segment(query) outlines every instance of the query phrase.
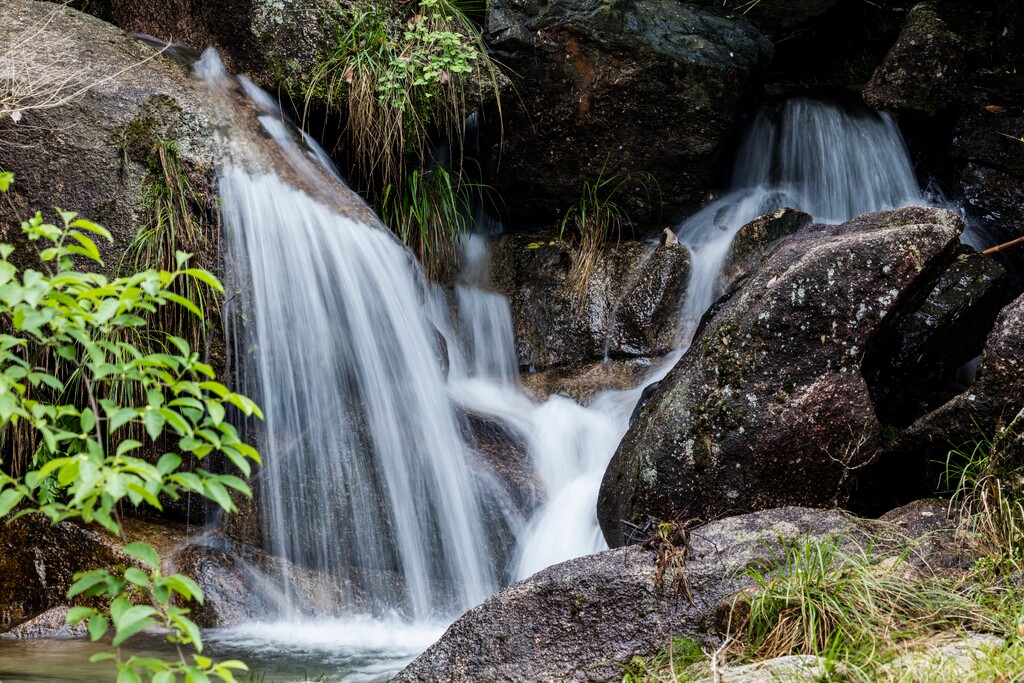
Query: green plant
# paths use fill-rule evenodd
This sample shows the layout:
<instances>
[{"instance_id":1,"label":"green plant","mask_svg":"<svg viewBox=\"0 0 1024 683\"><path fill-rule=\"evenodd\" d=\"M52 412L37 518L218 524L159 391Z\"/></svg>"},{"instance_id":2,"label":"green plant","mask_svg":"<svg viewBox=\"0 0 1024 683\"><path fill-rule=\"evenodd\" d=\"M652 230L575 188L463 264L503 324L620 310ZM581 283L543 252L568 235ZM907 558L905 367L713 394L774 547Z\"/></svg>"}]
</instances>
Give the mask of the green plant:
<instances>
[{"instance_id":1,"label":"green plant","mask_svg":"<svg viewBox=\"0 0 1024 683\"><path fill-rule=\"evenodd\" d=\"M689 638L673 638L669 646L650 658L634 657L628 664L623 666L624 673L622 683L642 683L646 681L679 680L689 680L689 674L700 664L707 661L708 657L704 652L699 643Z\"/></svg>"},{"instance_id":2,"label":"green plant","mask_svg":"<svg viewBox=\"0 0 1024 683\"><path fill-rule=\"evenodd\" d=\"M148 179L143 192L146 200L144 221L123 254L119 268L120 272L128 273L151 268L165 271L173 268L177 252L209 253L215 250L206 235L206 226L198 217L206 213L201 197L196 192L182 166L176 145L171 140L156 138L146 155ZM218 309L206 288L190 279L180 279L173 284L173 291L201 311L198 319L187 306L165 307L158 309L156 319L152 321L154 327L186 338L192 346L197 348L205 343L208 311Z\"/></svg>"},{"instance_id":3,"label":"green plant","mask_svg":"<svg viewBox=\"0 0 1024 683\"><path fill-rule=\"evenodd\" d=\"M202 459L217 452L246 477L259 456L226 419L227 406L260 418L259 408L249 399L227 389L183 338L150 329L150 318L164 306L181 305L199 320L202 312L173 289L183 279L222 292L218 279L204 270L188 267L189 254L178 252L173 269L150 269L113 279L76 269L76 261L100 263L100 253L90 234L111 240L106 229L62 211L62 226L46 223L39 213L21 225L26 239L46 245L38 252L44 270L21 269L9 260L16 249L8 244L0 247L0 431L30 429L44 446L49 456L19 477L6 462L0 470L0 516L11 520L37 512L55 523L74 519L97 524L124 540L120 508L148 504L160 510L163 500L191 492L210 499L226 511L235 511L231 490L249 495L248 485L236 475L180 470L183 453ZM68 614L69 623L86 623L91 639L98 640L112 629L115 648L146 627L166 627L170 642L195 647L190 660L182 653L178 662L123 656L120 651L100 654L94 660L112 659L117 665L119 683L150 679L156 683L206 681L213 677L229 682L244 665L236 660L218 663L202 656L201 634L181 602L204 600L198 586L184 575L163 575L156 551L146 543L130 543L124 551L136 561L132 566L96 569L77 575L67 597L99 600L104 606L76 606ZM147 444L129 437L133 427L167 449L154 463L146 459ZM160 351L147 353L125 339L142 332L161 339ZM0 190L7 190L10 174L0 174ZM119 397L138 397L139 401L123 402Z\"/></svg>"},{"instance_id":4,"label":"green plant","mask_svg":"<svg viewBox=\"0 0 1024 683\"><path fill-rule=\"evenodd\" d=\"M466 181L462 176L453 174L442 166L435 166L427 171L413 170L406 181L400 186L389 185L377 205L381 218L418 257L428 275L444 281L456 270L460 243L470 231L469 210L472 193L482 191L481 185Z\"/></svg>"},{"instance_id":5,"label":"green plant","mask_svg":"<svg viewBox=\"0 0 1024 683\"><path fill-rule=\"evenodd\" d=\"M888 566L875 565L865 553L848 553L841 550L838 541L809 538L788 545L777 569L767 572L752 567L746 574L754 583L734 608L740 610L738 632L730 634L735 640L734 652L742 657L761 659L794 654L819 655L828 654L830 659L857 660L870 654L892 649L897 643L967 623L981 622L976 604L935 580L918 580L903 573L905 557L898 557Z\"/></svg>"},{"instance_id":6,"label":"green plant","mask_svg":"<svg viewBox=\"0 0 1024 683\"><path fill-rule=\"evenodd\" d=\"M409 4L379 4L355 13L340 9L329 14L329 23L336 29L335 48L324 53L303 88L307 112L315 100L344 113L351 165L349 178L364 191L390 228L417 254L429 275L448 274L457 260L459 242L467 227L461 205L464 193L480 186L466 178L463 155L466 121L488 85L500 110L498 69L488 56L480 32L452 0L420 0ZM445 168L430 159L440 139L446 141L455 156Z\"/></svg>"},{"instance_id":7,"label":"green plant","mask_svg":"<svg viewBox=\"0 0 1024 683\"><path fill-rule=\"evenodd\" d=\"M421 0L409 6L382 4L356 14L340 9L333 14L333 25L339 29L335 49L324 55L304 88L307 105L318 99L347 113L347 134L353 147L354 173L373 194L390 186L401 187L408 175L408 157L414 158L413 167L422 168L430 149L433 130L461 141L465 121L471 111L467 91L472 75L478 83L490 83L497 97L497 71L486 52L479 32L451 0Z\"/></svg>"},{"instance_id":8,"label":"green plant","mask_svg":"<svg viewBox=\"0 0 1024 683\"><path fill-rule=\"evenodd\" d=\"M948 452L941 487L951 494L950 507L960 513L962 538L984 554L975 565L979 570L1003 574L1024 571L1024 493L1019 484L1021 466L1011 451L1022 421L1019 416L990 440L982 434L970 442Z\"/></svg>"},{"instance_id":9,"label":"green plant","mask_svg":"<svg viewBox=\"0 0 1024 683\"><path fill-rule=\"evenodd\" d=\"M571 288L581 299L585 294L600 252L612 241L619 241L624 228L632 228L632 222L627 211L616 199L622 192L639 187L647 192L654 181L647 173L605 177L603 167L596 180L584 182L580 199L564 213L559 228L559 238L570 242L574 248L568 279Z\"/></svg>"}]
</instances>

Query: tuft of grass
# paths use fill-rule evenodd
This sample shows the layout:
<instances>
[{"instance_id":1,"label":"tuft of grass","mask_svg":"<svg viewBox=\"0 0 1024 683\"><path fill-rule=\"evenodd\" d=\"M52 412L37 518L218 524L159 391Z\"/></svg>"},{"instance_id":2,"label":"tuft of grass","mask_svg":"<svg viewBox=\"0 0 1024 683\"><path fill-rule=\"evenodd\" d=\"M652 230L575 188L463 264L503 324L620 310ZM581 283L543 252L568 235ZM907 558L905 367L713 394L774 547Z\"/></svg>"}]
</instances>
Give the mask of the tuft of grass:
<instances>
[{"instance_id":1,"label":"tuft of grass","mask_svg":"<svg viewBox=\"0 0 1024 683\"><path fill-rule=\"evenodd\" d=\"M212 241L220 230L210 231L204 219L208 213L202 197L193 187L179 160L178 149L171 140L155 139L147 154L148 179L145 190L144 220L123 254L118 268L124 272L135 272L149 268L160 270L174 270L178 251L198 255L201 260L215 253L217 245ZM175 295L193 303L189 306L162 307L153 323L155 328L186 339L194 349L203 347L210 322L209 312L217 309L216 302L209 301L206 292L194 282L188 281L176 288ZM196 312L204 324L196 324Z\"/></svg>"},{"instance_id":2,"label":"tuft of grass","mask_svg":"<svg viewBox=\"0 0 1024 683\"><path fill-rule=\"evenodd\" d=\"M788 655L827 655L831 658L856 659L890 650L902 642L944 630L956 629L966 624L989 625L978 605L938 579L922 580L907 575L904 555L887 566L873 564L866 553L849 553L842 551L837 540L807 539L788 545L779 569L768 573L755 568L747 570L754 587L746 592L738 632L730 634L734 639L733 654L744 659L765 659Z\"/></svg>"},{"instance_id":3,"label":"tuft of grass","mask_svg":"<svg viewBox=\"0 0 1024 683\"><path fill-rule=\"evenodd\" d=\"M1008 426L1000 430L994 441L982 435L971 443L948 451L942 483L947 491L951 493L950 504L951 510L958 510L961 520L961 538L980 552L982 568L1002 574L1024 571L1024 493L1018 483L1024 466L1010 453L1016 436L1024 425L1024 417L1019 415Z\"/></svg>"},{"instance_id":4,"label":"tuft of grass","mask_svg":"<svg viewBox=\"0 0 1024 683\"><path fill-rule=\"evenodd\" d=\"M642 683L646 681L688 680L680 677L700 663L705 662L708 658L698 642L688 638L674 638L668 647L649 658L635 657L627 664L622 666L623 672L622 683Z\"/></svg>"},{"instance_id":5,"label":"tuft of grass","mask_svg":"<svg viewBox=\"0 0 1024 683\"><path fill-rule=\"evenodd\" d=\"M413 170L401 186L389 185L377 205L381 218L416 255L428 276L441 281L447 280L457 269L460 244L471 228L469 213L469 195L477 186L439 165L426 170Z\"/></svg>"},{"instance_id":6,"label":"tuft of grass","mask_svg":"<svg viewBox=\"0 0 1024 683\"><path fill-rule=\"evenodd\" d=\"M336 30L335 48L322 54L308 81L302 85L307 113L314 101L345 115L350 180L367 195L390 228L416 253L429 275L449 273L458 253L458 243L467 228L459 207L464 191L474 185L465 175L462 154L465 144L467 119L490 89L500 112L499 69L488 55L480 31L454 0L415 0L409 3L373 3L355 12L340 7L328 14L328 22ZM443 170L430 158L441 142L455 153L451 163ZM473 12L476 5L468 4L467 11Z\"/></svg>"},{"instance_id":7,"label":"tuft of grass","mask_svg":"<svg viewBox=\"0 0 1024 683\"><path fill-rule=\"evenodd\" d=\"M568 276L570 287L580 300L585 296L592 273L602 250L611 243L620 241L624 229L631 229L633 224L628 212L616 199L625 191L640 191L649 192L652 186L657 187L653 177L645 173L605 176L603 168L595 181L584 181L579 201L565 212L559 226L559 238L569 242L575 248Z\"/></svg>"}]
</instances>

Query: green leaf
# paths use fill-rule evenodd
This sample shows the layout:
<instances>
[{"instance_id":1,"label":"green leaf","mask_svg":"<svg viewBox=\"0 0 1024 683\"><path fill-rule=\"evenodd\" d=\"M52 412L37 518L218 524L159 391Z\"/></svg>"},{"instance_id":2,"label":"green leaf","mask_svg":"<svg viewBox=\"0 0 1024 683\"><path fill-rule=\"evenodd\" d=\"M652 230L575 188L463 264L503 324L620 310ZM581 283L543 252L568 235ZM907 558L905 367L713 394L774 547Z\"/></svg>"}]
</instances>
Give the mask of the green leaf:
<instances>
[{"instance_id":1,"label":"green leaf","mask_svg":"<svg viewBox=\"0 0 1024 683\"><path fill-rule=\"evenodd\" d=\"M14 174L10 172L0 172L0 192L4 192L8 191L9 187L14 180Z\"/></svg>"},{"instance_id":2,"label":"green leaf","mask_svg":"<svg viewBox=\"0 0 1024 683\"><path fill-rule=\"evenodd\" d=\"M150 581L149 575L136 567L128 567L125 571L124 577L128 581L140 587L145 587L149 585Z\"/></svg>"},{"instance_id":3,"label":"green leaf","mask_svg":"<svg viewBox=\"0 0 1024 683\"><path fill-rule=\"evenodd\" d=\"M65 620L68 625L75 625L84 620L90 617L96 613L95 609L89 607L80 606L69 609Z\"/></svg>"},{"instance_id":4,"label":"green leaf","mask_svg":"<svg viewBox=\"0 0 1024 683\"><path fill-rule=\"evenodd\" d=\"M159 437L163 430L165 420L158 410L153 409L143 410L143 419L148 435L155 441Z\"/></svg>"},{"instance_id":5,"label":"green leaf","mask_svg":"<svg viewBox=\"0 0 1024 683\"><path fill-rule=\"evenodd\" d=\"M136 605L125 610L115 621L116 634L112 641L112 646L116 647L132 636L145 629L156 624L155 620L151 618L157 611L150 605Z\"/></svg>"},{"instance_id":6,"label":"green leaf","mask_svg":"<svg viewBox=\"0 0 1024 683\"><path fill-rule=\"evenodd\" d=\"M98 641L104 636L109 628L109 623L107 619L100 614L95 614L88 622L87 630L92 641Z\"/></svg>"},{"instance_id":7,"label":"green leaf","mask_svg":"<svg viewBox=\"0 0 1024 683\"><path fill-rule=\"evenodd\" d=\"M24 494L12 488L7 488L0 492L0 517L3 517L10 513L12 509L22 501Z\"/></svg>"},{"instance_id":8,"label":"green leaf","mask_svg":"<svg viewBox=\"0 0 1024 683\"><path fill-rule=\"evenodd\" d=\"M157 553L149 544L142 542L134 542L124 547L125 553L142 561L152 569L158 569L160 566L160 561Z\"/></svg>"},{"instance_id":9,"label":"green leaf","mask_svg":"<svg viewBox=\"0 0 1024 683\"><path fill-rule=\"evenodd\" d=\"M152 683L175 683L175 677L173 673L169 671L160 671L154 675L152 679Z\"/></svg>"},{"instance_id":10,"label":"green leaf","mask_svg":"<svg viewBox=\"0 0 1024 683\"><path fill-rule=\"evenodd\" d=\"M166 475L172 472L178 468L182 461L181 457L174 453L165 453L159 460L156 465L158 472L162 475Z\"/></svg>"},{"instance_id":11,"label":"green leaf","mask_svg":"<svg viewBox=\"0 0 1024 683\"><path fill-rule=\"evenodd\" d=\"M93 570L93 571L80 575L78 579L74 582L68 591L67 597L70 598L90 590L105 582L107 577L107 572L104 570Z\"/></svg>"},{"instance_id":12,"label":"green leaf","mask_svg":"<svg viewBox=\"0 0 1024 683\"><path fill-rule=\"evenodd\" d=\"M218 425L223 422L225 415L225 407L219 402L211 400L207 402L207 407L212 423Z\"/></svg>"},{"instance_id":13,"label":"green leaf","mask_svg":"<svg viewBox=\"0 0 1024 683\"><path fill-rule=\"evenodd\" d=\"M142 683L142 680L138 673L132 668L122 668L119 673L115 683Z\"/></svg>"},{"instance_id":14,"label":"green leaf","mask_svg":"<svg viewBox=\"0 0 1024 683\"><path fill-rule=\"evenodd\" d=\"M119 429L137 416L137 411L129 408L120 408L110 417L109 430L113 432Z\"/></svg>"},{"instance_id":15,"label":"green leaf","mask_svg":"<svg viewBox=\"0 0 1024 683\"><path fill-rule=\"evenodd\" d=\"M187 600L194 600L200 604L204 604L205 599L202 591L198 585L189 577L179 574L173 574L164 578L164 584L171 589L180 594Z\"/></svg>"}]
</instances>

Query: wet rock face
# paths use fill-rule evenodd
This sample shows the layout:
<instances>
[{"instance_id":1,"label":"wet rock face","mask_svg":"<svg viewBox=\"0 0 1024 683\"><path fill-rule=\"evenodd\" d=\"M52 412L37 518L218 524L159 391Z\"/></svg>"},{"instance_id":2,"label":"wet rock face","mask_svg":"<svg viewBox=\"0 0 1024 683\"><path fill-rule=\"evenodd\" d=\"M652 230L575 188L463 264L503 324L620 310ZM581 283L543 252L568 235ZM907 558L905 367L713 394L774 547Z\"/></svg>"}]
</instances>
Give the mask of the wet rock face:
<instances>
[{"instance_id":1,"label":"wet rock face","mask_svg":"<svg viewBox=\"0 0 1024 683\"><path fill-rule=\"evenodd\" d=\"M580 199L583 182L648 172L657 183L646 182L648 192L633 191L622 201L638 222L659 221L659 204L663 201L664 220L696 204L710 186L722 147L758 70L771 59L771 44L746 20L718 10L664 0L631 0L620 3L601 3L591 0L520 2L502 0L489 4L484 37L498 60L515 75L515 95L502 101L503 142L493 124L485 141L485 165L514 221L535 225L547 224Z\"/></svg>"},{"instance_id":2,"label":"wet rock face","mask_svg":"<svg viewBox=\"0 0 1024 683\"><path fill-rule=\"evenodd\" d=\"M713 518L725 514L792 504L826 506L843 503L859 468L876 456L883 436L861 367L862 360L895 321L919 305L953 256L963 222L949 211L913 207L866 215L840 226L810 225L784 241L696 336L690 349L668 375L625 436L605 474L598 503L599 520L607 540L613 547L625 543L622 520Z\"/></svg>"},{"instance_id":3,"label":"wet rock face","mask_svg":"<svg viewBox=\"0 0 1024 683\"><path fill-rule=\"evenodd\" d=\"M1006 300L1009 290L1009 282L1005 269L992 259L963 246L960 254L945 272L920 308L902 320L895 331L893 344L878 353L866 364L869 384L879 417L884 424L904 427L930 410L944 403L965 388L957 378L959 368L981 353L987 333Z\"/></svg>"},{"instance_id":4,"label":"wet rock face","mask_svg":"<svg viewBox=\"0 0 1024 683\"><path fill-rule=\"evenodd\" d=\"M111 230L115 242L97 241L107 268L113 270L138 229L147 201L147 170L139 154L146 155L157 138L173 140L184 170L194 188L213 205L212 176L213 169L212 124L200 105L201 94L187 67L161 56L153 56L155 51L96 18L51 3L13 0L0 6L0 52L39 30L31 44L46 46L15 50L14 67L29 77L47 82L70 77L72 86L58 90L63 96L92 83L88 91L60 106L25 111L19 123L0 118L0 138L4 139L3 168L16 174L7 202L0 202L0 237L8 243L17 238L21 221L37 210L54 219L53 206L79 213Z\"/></svg>"},{"instance_id":5,"label":"wet rock face","mask_svg":"<svg viewBox=\"0 0 1024 683\"><path fill-rule=\"evenodd\" d=\"M925 117L931 117L941 113L957 102L965 67L966 51L963 39L940 16L932 2L924 2L915 6L908 15L901 34L881 65L876 69L863 94L866 102L872 107L900 113L911 113Z\"/></svg>"},{"instance_id":6,"label":"wet rock face","mask_svg":"<svg viewBox=\"0 0 1024 683\"><path fill-rule=\"evenodd\" d=\"M129 558L108 538L101 533L64 521L52 527L48 519L40 515L30 515L10 524L0 523L0 632L6 631L55 607L67 604L66 594L73 582L73 575L77 572L129 562Z\"/></svg>"},{"instance_id":7,"label":"wet rock face","mask_svg":"<svg viewBox=\"0 0 1024 683\"><path fill-rule=\"evenodd\" d=\"M271 88L282 82L292 82L308 78L315 64L317 52L327 47L332 36L326 21L340 5L330 0L314 0L299 2L292 0L172 0L155 4L141 0L111 0L113 22L126 30L149 35L166 42L183 43L193 49L197 54L209 46L215 47L233 72L245 74L263 87Z\"/></svg>"},{"instance_id":8,"label":"wet rock face","mask_svg":"<svg viewBox=\"0 0 1024 683\"><path fill-rule=\"evenodd\" d=\"M812 23L830 10L841 4L842 0L761 0L753 5L747 0L699 0L696 4L721 7L727 10L740 13L747 19L762 29L765 34L774 41L791 36L793 32Z\"/></svg>"},{"instance_id":9,"label":"wet rock face","mask_svg":"<svg viewBox=\"0 0 1024 683\"><path fill-rule=\"evenodd\" d=\"M719 277L721 287L723 292L731 292L739 285L740 281L754 271L775 246L784 238L794 233L812 222L812 218L809 214L791 209L785 208L770 214L756 218L739 229L733 239L729 253L724 262Z\"/></svg>"},{"instance_id":10,"label":"wet rock face","mask_svg":"<svg viewBox=\"0 0 1024 683\"><path fill-rule=\"evenodd\" d=\"M133 267L131 256L121 262L138 231L151 221L158 183L166 183L166 169L159 166L156 145L170 142L183 177L174 181L192 188L182 202L187 206L199 234L187 236L178 233L178 248L195 254L192 263L215 271L219 266L214 173L215 146L212 121L203 108L204 89L192 76L189 68L162 55L106 22L52 3L14 0L0 4L0 55L30 35L34 37L26 46L13 51L12 66L27 79L50 84L71 79L54 93L59 99L89 85L84 93L56 106L25 110L18 124L8 117L0 118L0 166L15 174L15 182L0 205L0 242L22 244L20 222L41 209L45 218L61 224L54 207L73 212L107 227L114 241L95 240L104 260L100 269L111 275ZM207 305L210 323L207 349L197 348L219 372L224 366L224 340L218 332L218 305ZM203 504L189 506L186 498L166 502L168 516L200 522L205 518ZM40 268L32 249L14 252L20 266ZM166 450L159 445L145 454L154 462ZM196 466L193 458L186 459L185 468Z\"/></svg>"},{"instance_id":11,"label":"wet rock face","mask_svg":"<svg viewBox=\"0 0 1024 683\"><path fill-rule=\"evenodd\" d=\"M571 259L579 256L563 242L520 235L507 235L498 241L492 253L491 285L510 302L517 355L520 366L538 369L601 360L607 355L619 358L650 356L668 353L678 345L678 313L684 301L690 266L689 254L685 247L677 244L658 247L639 242L625 241L610 246L599 254L586 290L581 296L574 291L568 277Z\"/></svg>"},{"instance_id":12,"label":"wet rock face","mask_svg":"<svg viewBox=\"0 0 1024 683\"><path fill-rule=\"evenodd\" d=\"M811 535L820 537L835 536L851 546L865 538L862 524L839 512L789 508L720 520L701 527L691 534L685 574L694 600L674 588L671 572L660 587L655 587L656 559L654 553L635 546L600 553L553 566L499 592L455 622L442 638L395 678L395 682L430 681L606 681L620 678L622 665L635 656L648 656L664 647L669 637L699 637L707 615L718 601L739 587L743 568L758 560L769 563L786 541Z\"/></svg>"},{"instance_id":13,"label":"wet rock face","mask_svg":"<svg viewBox=\"0 0 1024 683\"><path fill-rule=\"evenodd\" d=\"M1002 310L988 335L974 381L967 389L912 424L900 437L891 449L896 456L909 459L944 462L952 446L959 447L969 454L975 442L982 438L992 438L1000 425L1008 424L1024 406L1024 385L1021 381L1024 364L1024 297L1020 296Z\"/></svg>"}]
</instances>

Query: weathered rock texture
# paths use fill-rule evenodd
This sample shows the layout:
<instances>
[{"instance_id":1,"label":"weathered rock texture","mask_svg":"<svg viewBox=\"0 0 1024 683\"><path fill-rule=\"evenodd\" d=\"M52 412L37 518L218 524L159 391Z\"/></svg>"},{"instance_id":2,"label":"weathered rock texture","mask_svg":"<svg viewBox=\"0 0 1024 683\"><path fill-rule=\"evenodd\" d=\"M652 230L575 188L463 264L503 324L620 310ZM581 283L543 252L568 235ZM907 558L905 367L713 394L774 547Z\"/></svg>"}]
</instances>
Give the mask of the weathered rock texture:
<instances>
[{"instance_id":1,"label":"weathered rock texture","mask_svg":"<svg viewBox=\"0 0 1024 683\"><path fill-rule=\"evenodd\" d=\"M503 0L488 5L485 39L497 58L514 75L515 94L503 101L504 136L490 125L484 163L512 218L543 226L580 199L583 183L647 172L654 178L646 182L648 192L637 191L639 182L617 196L639 222L658 220L660 199L664 202L664 219L695 205L710 186L723 146L759 69L771 58L771 44L745 19L719 10L664 0L629 0L619 3L602 3L592 0L523 3Z\"/></svg>"},{"instance_id":2,"label":"weathered rock texture","mask_svg":"<svg viewBox=\"0 0 1024 683\"><path fill-rule=\"evenodd\" d=\"M694 601L673 586L674 576L670 571L660 586L655 586L656 560L654 553L635 546L613 550L559 564L499 592L452 624L443 637L395 678L396 683L419 681L606 681L621 677L620 665L635 656L648 656L663 648L673 637L698 637L705 631L705 619L717 603L740 587L743 569L758 560L769 571L785 542L810 535L822 538L835 536L850 550L864 543L866 526L839 512L789 508L720 520L695 529L691 535L685 575Z\"/></svg>"},{"instance_id":3,"label":"weathered rock texture","mask_svg":"<svg viewBox=\"0 0 1024 683\"><path fill-rule=\"evenodd\" d=\"M46 518L34 515L0 527L0 631L5 631L50 609L67 603L66 593L72 584L74 573L100 567L108 567L127 561L128 557L115 549L110 541L99 533L66 521L52 527Z\"/></svg>"},{"instance_id":4,"label":"weathered rock texture","mask_svg":"<svg viewBox=\"0 0 1024 683\"><path fill-rule=\"evenodd\" d=\"M758 217L741 227L733 238L729 253L723 263L719 276L721 291L732 292L742 280L755 270L776 245L784 238L794 233L812 222L812 218L809 214L791 209L785 208L770 214Z\"/></svg>"},{"instance_id":5,"label":"weathered rock texture","mask_svg":"<svg viewBox=\"0 0 1024 683\"><path fill-rule=\"evenodd\" d=\"M760 0L753 4L748 0L698 0L697 4L721 7L729 11L738 13L762 29L765 34L774 41L784 38L790 38L795 31L813 23L832 9L841 4L843 0Z\"/></svg>"},{"instance_id":6,"label":"weathered rock texture","mask_svg":"<svg viewBox=\"0 0 1024 683\"><path fill-rule=\"evenodd\" d=\"M597 510L602 528L612 547L625 542L621 521L707 519L727 514L792 504L827 506L844 503L857 470L875 458L884 437L860 366L866 354L888 336L887 329L921 303L953 256L963 222L949 211L913 207L866 215L840 226L809 226L784 241L696 337L690 349L661 384L620 445L604 476Z\"/></svg>"},{"instance_id":7,"label":"weathered rock texture","mask_svg":"<svg viewBox=\"0 0 1024 683\"><path fill-rule=\"evenodd\" d=\"M992 259L964 246L920 308L900 322L895 331L896 340L869 363L869 382L879 418L884 424L904 427L965 389L958 377L959 368L981 353L988 332L1006 301L1010 285L1005 269Z\"/></svg>"},{"instance_id":8,"label":"weathered rock texture","mask_svg":"<svg viewBox=\"0 0 1024 683\"><path fill-rule=\"evenodd\" d=\"M956 103L964 74L966 58L964 40L941 17L932 3L924 2L915 6L909 14L899 37L882 64L875 71L863 94L866 102L874 108L929 117L935 116Z\"/></svg>"},{"instance_id":9,"label":"weathered rock texture","mask_svg":"<svg viewBox=\"0 0 1024 683\"><path fill-rule=\"evenodd\" d=\"M958 447L970 454L975 442L995 436L999 426L1008 424L1024 406L1024 383L1020 382L1024 366L1024 296L1020 296L1001 311L988 337L971 386L938 408L913 423L900 437L891 449L894 457L910 460L945 462L951 448Z\"/></svg>"},{"instance_id":10,"label":"weathered rock texture","mask_svg":"<svg viewBox=\"0 0 1024 683\"><path fill-rule=\"evenodd\" d=\"M119 26L129 31L150 35L168 43L184 43L197 53L209 46L214 46L234 72L246 74L260 85L271 88L282 83L307 80L315 64L318 51L329 47L334 37L328 21L337 17L342 5L329 0L180 0L153 3L142 0L111 0L113 21Z\"/></svg>"},{"instance_id":11,"label":"weathered rock texture","mask_svg":"<svg viewBox=\"0 0 1024 683\"><path fill-rule=\"evenodd\" d=\"M0 55L10 50L15 89L26 92L36 87L36 94L24 97L20 121L0 116L0 167L14 173L15 181L0 207L0 242L24 244L19 224L40 209L46 218L61 224L54 207L75 212L109 229L114 241L96 239L107 275L167 265L133 257L128 248L141 230L156 225L157 200L175 186L174 202L186 208L195 230L166 230L155 238L195 255L191 263L213 270L219 269L214 173L215 146L212 122L203 108L204 90L187 67L162 55L113 26L91 16L52 3L14 0L0 4ZM224 342L219 330L219 307L211 300L206 307L209 333L197 348L219 372L224 366ZM165 504L168 516L203 520L205 507L200 504L189 507L185 498ZM33 248L14 252L20 266L40 268ZM165 451L159 445L148 453L154 460ZM185 467L195 467L194 458L186 458Z\"/></svg>"},{"instance_id":12,"label":"weathered rock texture","mask_svg":"<svg viewBox=\"0 0 1024 683\"><path fill-rule=\"evenodd\" d=\"M15 637L35 637L68 634L54 615L58 609L70 605L66 595L73 582L74 573L137 563L123 552L121 541L100 530L68 521L53 525L43 515L29 515L9 524L0 519L0 633L31 621L15 633ZM169 524L149 524L132 519L125 527L128 542L145 541L157 549L166 570L170 567L169 557L185 535L184 526ZM78 597L72 604L96 604Z\"/></svg>"},{"instance_id":13,"label":"weathered rock texture","mask_svg":"<svg viewBox=\"0 0 1024 683\"><path fill-rule=\"evenodd\" d=\"M25 108L18 124L7 118L0 119L0 166L16 175L9 202L0 202L0 238L8 242L18 238L20 222L38 210L56 220L52 206L75 212L107 227L114 236L113 244L98 243L107 268L112 270L144 221L146 208L152 204L149 156L158 140L174 142L178 158L197 195L213 208L212 174L213 170L212 125L201 104L201 90L186 67L163 56L117 29L93 17L51 3L13 0L0 6L0 54L32 35L27 45L12 52L22 88L32 87L32 80L47 84L38 96L25 98ZM62 104L33 109L52 94ZM78 97L71 95L87 87Z\"/></svg>"},{"instance_id":14,"label":"weathered rock texture","mask_svg":"<svg viewBox=\"0 0 1024 683\"><path fill-rule=\"evenodd\" d=\"M511 308L517 358L521 367L538 369L602 360L606 354L616 358L653 356L670 352L679 344L678 318L685 296L690 267L689 252L679 244L657 247L636 241L624 241L611 245L599 254L585 291L579 296L569 279L570 261L580 255L563 241L508 235L497 241L492 254L491 283L495 290L507 297Z\"/></svg>"}]
</instances>

